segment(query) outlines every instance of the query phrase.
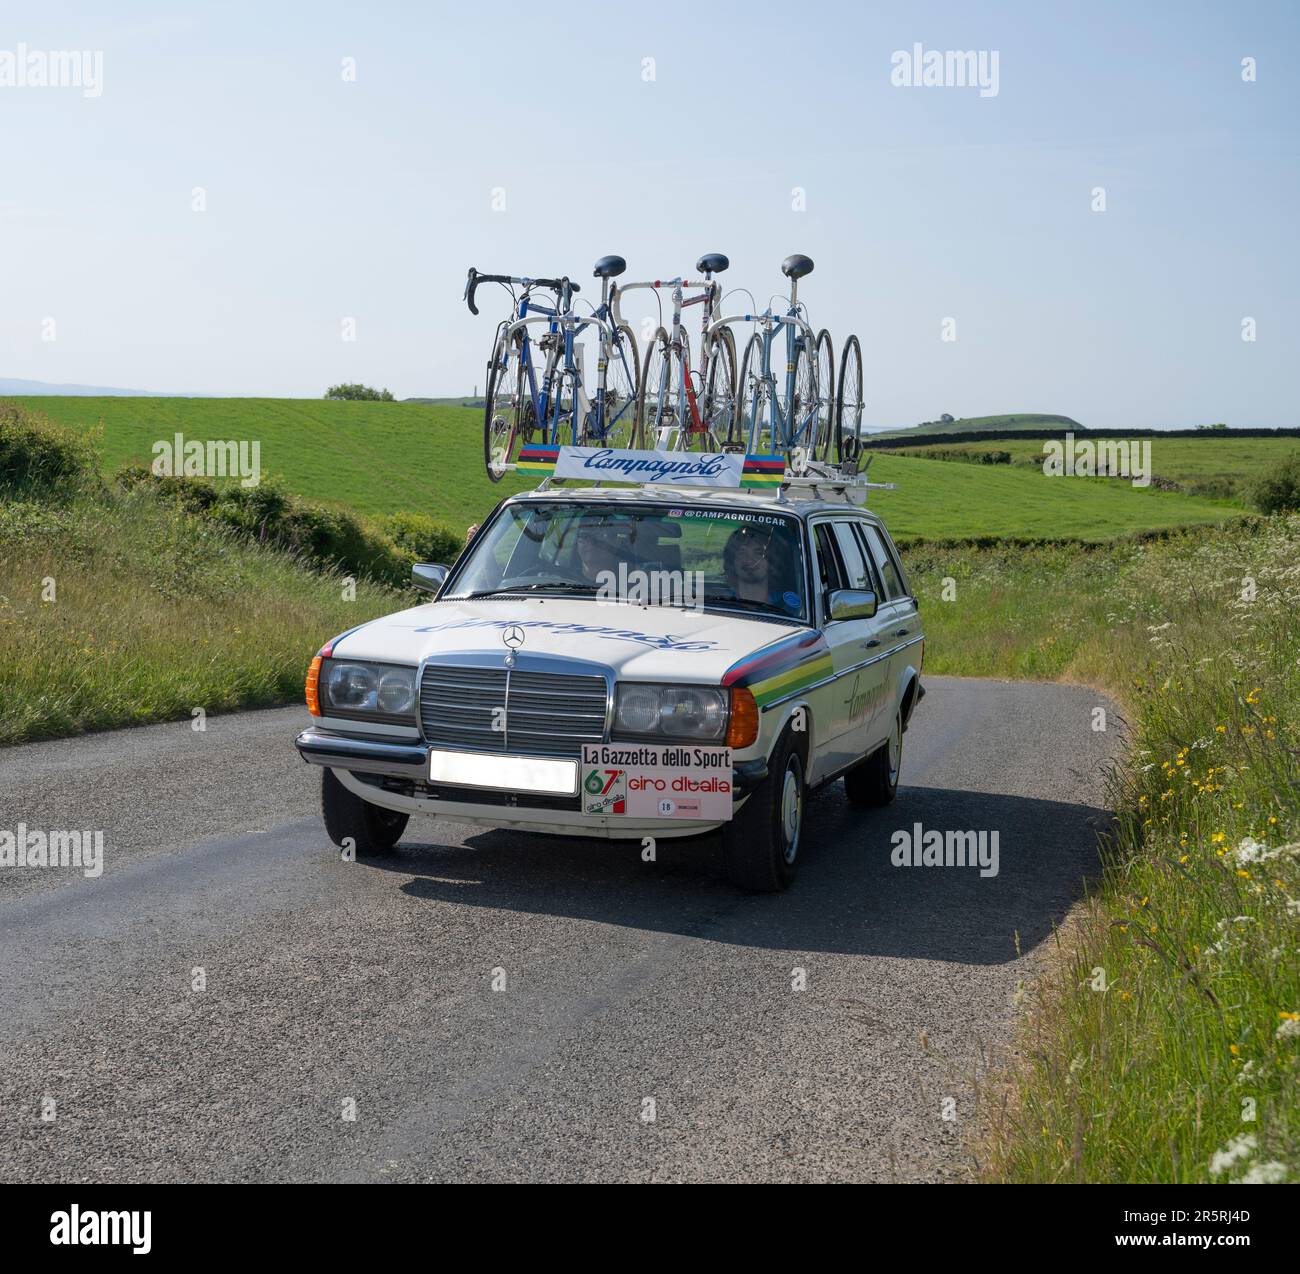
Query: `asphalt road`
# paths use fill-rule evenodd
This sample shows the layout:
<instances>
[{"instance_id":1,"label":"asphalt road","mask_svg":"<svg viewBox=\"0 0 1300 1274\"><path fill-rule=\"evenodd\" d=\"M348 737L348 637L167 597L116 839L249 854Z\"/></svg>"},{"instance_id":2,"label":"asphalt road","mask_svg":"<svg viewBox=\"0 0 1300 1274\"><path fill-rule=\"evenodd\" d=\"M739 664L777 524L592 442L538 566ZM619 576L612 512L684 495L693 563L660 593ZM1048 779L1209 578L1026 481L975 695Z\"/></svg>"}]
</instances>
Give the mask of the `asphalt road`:
<instances>
[{"instance_id":1,"label":"asphalt road","mask_svg":"<svg viewBox=\"0 0 1300 1274\"><path fill-rule=\"evenodd\" d=\"M978 1078L1014 1044L1016 986L1036 973L1058 924L1095 870L1102 769L1121 744L1113 711L1105 734L1091 728L1099 696L1086 688L933 678L906 741L899 800L883 812L851 810L838 783L810 800L799 881L783 896L742 896L725 883L712 843L663 845L658 864L643 864L637 849L415 821L392 858L345 864L325 838L317 810L318 772L300 762L290 743L306 713L296 708L209 718L203 734L185 722L0 751L0 828L88 828L105 832L104 874L91 880L70 869L0 867L0 1180L557 1180L671 1181L966 1180ZM999 874L982 879L975 868L892 866L890 834L919 822L925 829L998 831Z\"/></svg>"}]
</instances>

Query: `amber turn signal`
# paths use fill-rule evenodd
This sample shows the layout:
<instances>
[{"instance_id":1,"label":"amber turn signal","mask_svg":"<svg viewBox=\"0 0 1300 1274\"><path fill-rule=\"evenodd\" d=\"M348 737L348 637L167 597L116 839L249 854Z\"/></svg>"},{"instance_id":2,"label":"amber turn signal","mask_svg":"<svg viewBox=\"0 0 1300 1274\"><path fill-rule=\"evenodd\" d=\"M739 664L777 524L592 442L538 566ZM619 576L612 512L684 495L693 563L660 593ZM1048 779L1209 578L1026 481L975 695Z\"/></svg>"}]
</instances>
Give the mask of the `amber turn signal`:
<instances>
[{"instance_id":1,"label":"amber turn signal","mask_svg":"<svg viewBox=\"0 0 1300 1274\"><path fill-rule=\"evenodd\" d=\"M306 676L305 689L306 704L311 715L320 716L318 689L321 661L321 657L318 653L313 659Z\"/></svg>"},{"instance_id":2,"label":"amber turn signal","mask_svg":"<svg viewBox=\"0 0 1300 1274\"><path fill-rule=\"evenodd\" d=\"M730 712L726 743L730 748L742 748L750 746L757 740L759 731L758 708L753 695L747 688L732 687L730 693Z\"/></svg>"}]
</instances>

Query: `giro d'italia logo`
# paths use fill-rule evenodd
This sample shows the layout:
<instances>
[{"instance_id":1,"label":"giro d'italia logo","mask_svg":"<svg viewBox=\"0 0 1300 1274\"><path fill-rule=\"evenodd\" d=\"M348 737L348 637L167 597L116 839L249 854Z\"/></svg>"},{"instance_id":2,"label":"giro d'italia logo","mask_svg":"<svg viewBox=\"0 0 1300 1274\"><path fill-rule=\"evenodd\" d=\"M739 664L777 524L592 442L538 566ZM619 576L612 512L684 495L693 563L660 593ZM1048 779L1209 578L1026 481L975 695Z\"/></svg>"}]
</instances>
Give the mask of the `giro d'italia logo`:
<instances>
[{"instance_id":1,"label":"giro d'italia logo","mask_svg":"<svg viewBox=\"0 0 1300 1274\"><path fill-rule=\"evenodd\" d=\"M622 769L601 767L588 770L583 782L583 813L591 815L620 815L626 813L626 771Z\"/></svg>"}]
</instances>

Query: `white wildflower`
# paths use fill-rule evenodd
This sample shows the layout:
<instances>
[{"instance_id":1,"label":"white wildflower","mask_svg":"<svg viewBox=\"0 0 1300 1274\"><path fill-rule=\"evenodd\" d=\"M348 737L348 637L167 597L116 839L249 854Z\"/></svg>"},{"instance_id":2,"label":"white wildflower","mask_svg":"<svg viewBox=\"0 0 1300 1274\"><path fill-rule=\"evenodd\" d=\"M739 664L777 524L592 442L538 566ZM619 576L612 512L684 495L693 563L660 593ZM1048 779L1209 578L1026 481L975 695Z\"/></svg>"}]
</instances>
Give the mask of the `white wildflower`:
<instances>
[{"instance_id":1,"label":"white wildflower","mask_svg":"<svg viewBox=\"0 0 1300 1274\"><path fill-rule=\"evenodd\" d=\"M1238 1184L1279 1184L1285 1182L1287 1178L1287 1169L1285 1164L1275 1161L1254 1164L1243 1177L1239 1179Z\"/></svg>"},{"instance_id":2,"label":"white wildflower","mask_svg":"<svg viewBox=\"0 0 1300 1274\"><path fill-rule=\"evenodd\" d=\"M1220 1176L1239 1160L1249 1157L1256 1149L1257 1141L1253 1134L1243 1134L1229 1140L1225 1148L1214 1153L1209 1166L1210 1176Z\"/></svg>"},{"instance_id":3,"label":"white wildflower","mask_svg":"<svg viewBox=\"0 0 1300 1274\"><path fill-rule=\"evenodd\" d=\"M1300 1019L1290 1018L1283 1021L1275 1032L1275 1039L1282 1040L1300 1038Z\"/></svg>"}]
</instances>

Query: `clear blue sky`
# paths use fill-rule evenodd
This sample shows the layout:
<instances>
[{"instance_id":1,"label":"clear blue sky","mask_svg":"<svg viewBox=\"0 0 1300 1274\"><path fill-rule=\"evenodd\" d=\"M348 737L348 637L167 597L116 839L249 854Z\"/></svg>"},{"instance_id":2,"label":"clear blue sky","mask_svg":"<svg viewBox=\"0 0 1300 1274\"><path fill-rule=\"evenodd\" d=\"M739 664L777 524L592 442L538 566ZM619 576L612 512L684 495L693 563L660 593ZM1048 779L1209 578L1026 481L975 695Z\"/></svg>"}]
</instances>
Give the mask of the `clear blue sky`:
<instances>
[{"instance_id":1,"label":"clear blue sky","mask_svg":"<svg viewBox=\"0 0 1300 1274\"><path fill-rule=\"evenodd\" d=\"M776 292L782 257L804 251L818 266L801 290L816 325L863 340L871 425L1018 410L1063 412L1094 426L1297 425L1300 4L1290 3L899 3L423 4L374 3L69 4L5 4L0 50L102 50L104 91L0 87L0 376L218 394L317 396L339 379L387 385L399 396L461 394L480 384L495 315L470 316L459 300L466 269L588 278L596 256L621 253L637 278L685 272L706 249L731 255L727 284ZM917 43L934 50L997 50L1000 91L891 86L891 54ZM356 343L339 339L344 316L357 319ZM191 211L192 187L206 188L207 212ZM1107 212L1091 211L1093 187L1106 187ZM1241 81L1245 56L1257 58L1257 82ZM1257 320L1258 340L1240 340L1244 316ZM940 321L952 316L958 340L941 342ZM41 340L44 317L57 319L57 340ZM492 188L505 188L506 211L491 210ZM792 188L806 190L806 212L792 210ZM343 58L356 58L356 82L343 81Z\"/></svg>"}]
</instances>

